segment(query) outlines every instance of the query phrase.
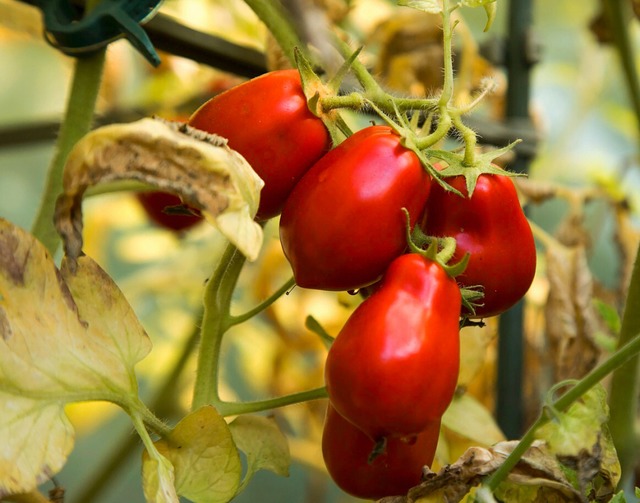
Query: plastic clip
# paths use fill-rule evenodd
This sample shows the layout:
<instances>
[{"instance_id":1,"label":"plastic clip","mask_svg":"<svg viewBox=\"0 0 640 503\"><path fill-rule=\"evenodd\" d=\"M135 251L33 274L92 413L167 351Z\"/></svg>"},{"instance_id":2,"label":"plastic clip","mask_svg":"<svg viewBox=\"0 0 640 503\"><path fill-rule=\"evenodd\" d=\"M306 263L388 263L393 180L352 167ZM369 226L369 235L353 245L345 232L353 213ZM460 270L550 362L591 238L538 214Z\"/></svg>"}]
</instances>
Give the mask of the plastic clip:
<instances>
[{"instance_id":1,"label":"plastic clip","mask_svg":"<svg viewBox=\"0 0 640 503\"><path fill-rule=\"evenodd\" d=\"M78 57L90 54L123 36L154 66L160 65L160 59L147 34L140 25L150 19L160 7L162 0L103 0L83 17L82 10L73 5L69 0L26 0L37 7L43 12L45 28L45 38L50 44L66 54Z\"/></svg>"}]
</instances>

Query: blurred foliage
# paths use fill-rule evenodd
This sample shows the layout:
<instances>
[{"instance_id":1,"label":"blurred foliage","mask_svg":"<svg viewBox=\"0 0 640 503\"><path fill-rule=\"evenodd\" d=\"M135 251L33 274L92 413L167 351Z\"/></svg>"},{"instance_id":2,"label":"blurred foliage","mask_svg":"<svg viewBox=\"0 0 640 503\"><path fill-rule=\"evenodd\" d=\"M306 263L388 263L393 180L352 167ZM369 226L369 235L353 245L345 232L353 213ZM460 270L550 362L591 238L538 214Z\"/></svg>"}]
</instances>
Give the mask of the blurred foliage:
<instances>
[{"instance_id":1,"label":"blurred foliage","mask_svg":"<svg viewBox=\"0 0 640 503\"><path fill-rule=\"evenodd\" d=\"M541 46L541 61L533 68L531 111L541 143L531 166L531 186L522 185L523 200L529 203L531 219L542 231L540 265L526 304L527 359L526 366L527 418L532 419L539 411L545 392L559 378L578 378L610 350L630 268L639 233L640 171L638 124L630 109L617 58L611 47L600 44L589 26L598 13L598 1L540 0L534 1L534 33ZM150 400L198 325L202 288L222 252L223 240L213 229L203 225L178 236L152 226L130 193L96 196L85 203L85 251L114 276L153 340L154 350L140 366L142 395ZM313 315L329 333L335 336L360 297L296 288L260 316L232 330L224 341L223 398L260 399L322 385L326 348L321 339L305 327L306 316ZM384 0L321 1L332 20L366 47L361 58L376 71L384 84L403 94L430 94L439 85L441 49L434 21ZM0 128L60 119L64 108L72 61L42 42L37 12L13 0L0 0ZM205 99L237 83L240 78L163 53L163 65L153 70L123 41L111 45L99 105L100 114L131 112L185 118ZM463 328L460 394L445 419L434 471L455 460L472 446L487 448L503 439L493 420L497 322L488 319L486 327ZM355 501L339 492L324 472L319 444L325 404L312 402L273 411L273 418L288 437L294 462L289 480L260 473L236 501L311 503ZM101 459L132 433L113 407L96 404L69 407L68 411L79 433L78 446L57 480L68 488L67 499L73 503L100 470ZM456 40L458 101L467 101L484 77L494 78L497 88L479 113L493 121L503 117L506 80L503 69L492 64L482 52L506 34L505 12L508 2L502 0L494 28L489 34L482 33L482 13L466 11ZM35 212L53 142L49 140L0 148L0 215L28 229ZM273 50L265 29L241 0L166 0L161 11L181 19L187 25L262 50ZM258 261L244 269L235 302L238 312L245 312L290 278L290 270L279 248L276 221L265 228L265 245ZM139 481L140 460L136 452L119 470L98 503L143 501ZM161 409L165 418L180 418L188 409L195 362L189 360L174 389L176 400ZM637 20L629 25L636 52L640 55L640 33ZM461 417L473 423L471 428L460 427Z\"/></svg>"}]
</instances>

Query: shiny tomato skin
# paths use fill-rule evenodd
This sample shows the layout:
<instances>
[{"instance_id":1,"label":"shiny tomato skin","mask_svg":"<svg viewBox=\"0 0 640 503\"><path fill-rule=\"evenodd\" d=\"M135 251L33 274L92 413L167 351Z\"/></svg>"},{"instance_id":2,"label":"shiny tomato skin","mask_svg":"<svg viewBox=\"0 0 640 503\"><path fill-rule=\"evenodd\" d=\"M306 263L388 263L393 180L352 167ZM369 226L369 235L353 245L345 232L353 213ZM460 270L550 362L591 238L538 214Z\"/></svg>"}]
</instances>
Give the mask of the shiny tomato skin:
<instances>
[{"instance_id":1,"label":"shiny tomato skin","mask_svg":"<svg viewBox=\"0 0 640 503\"><path fill-rule=\"evenodd\" d=\"M200 107L190 118L188 125L226 138L230 147L240 153L265 182L256 219L266 220L279 214L286 199L299 179L331 146L330 136L322 121L309 110L297 70L281 70L265 74L230 89L214 97Z\"/></svg>"},{"instance_id":2,"label":"shiny tomato skin","mask_svg":"<svg viewBox=\"0 0 640 503\"><path fill-rule=\"evenodd\" d=\"M179 196L169 193L158 191L136 192L136 198L144 209L146 214L153 223L163 228L178 232L183 231L194 226L203 221L202 217L195 214L171 214L165 210L171 207L183 205L183 203Z\"/></svg>"},{"instance_id":3,"label":"shiny tomato skin","mask_svg":"<svg viewBox=\"0 0 640 503\"><path fill-rule=\"evenodd\" d=\"M326 360L325 378L329 399L339 413L374 440L384 437L411 437L442 416L454 396L459 370L459 316L461 304L461 295L455 280L449 276L440 265L417 254L403 254L392 262L375 292L358 306L351 315L331 346Z\"/></svg>"},{"instance_id":4,"label":"shiny tomato skin","mask_svg":"<svg viewBox=\"0 0 640 503\"><path fill-rule=\"evenodd\" d=\"M356 497L377 500L386 496L405 495L408 490L421 482L422 467L432 465L439 437L440 419L431 423L410 443L396 438L388 439L385 452L369 463L368 459L375 445L374 441L337 413L333 407L329 404L323 432L322 443L323 458L328 471L335 483L344 491Z\"/></svg>"},{"instance_id":5,"label":"shiny tomato skin","mask_svg":"<svg viewBox=\"0 0 640 503\"><path fill-rule=\"evenodd\" d=\"M480 301L483 305L476 308L474 319L498 315L512 306L526 294L534 278L536 267L536 249L532 232L518 199L514 184L510 177L483 173L479 178L471 198L467 197L465 181L462 176L447 178L447 182L463 194L464 198L437 187L433 189L427 208L425 220L421 225L428 235L455 237L457 245L453 261L462 258L466 252L471 254L467 269L456 279L461 286L469 287L479 285L483 287L484 298Z\"/></svg>"},{"instance_id":6,"label":"shiny tomato skin","mask_svg":"<svg viewBox=\"0 0 640 503\"><path fill-rule=\"evenodd\" d=\"M401 138L386 126L370 126L355 133L319 160L298 183L286 203L280 221L280 238L284 252L292 267L297 284L302 287L325 290L351 290L370 284L378 279L391 261L405 250L407 241L405 233L406 219L401 209L406 208L409 212L412 227L423 212L430 191L431 181L416 155L401 145Z\"/></svg>"}]
</instances>

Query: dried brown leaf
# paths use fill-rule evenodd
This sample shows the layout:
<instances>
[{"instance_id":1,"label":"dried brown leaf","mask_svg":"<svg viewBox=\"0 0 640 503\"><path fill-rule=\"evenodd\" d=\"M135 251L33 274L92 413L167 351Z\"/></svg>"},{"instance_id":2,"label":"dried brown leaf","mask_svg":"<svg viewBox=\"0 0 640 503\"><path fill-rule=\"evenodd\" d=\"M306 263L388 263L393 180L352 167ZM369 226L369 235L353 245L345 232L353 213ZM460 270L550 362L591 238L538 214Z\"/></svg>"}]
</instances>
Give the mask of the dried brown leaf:
<instances>
[{"instance_id":1,"label":"dried brown leaf","mask_svg":"<svg viewBox=\"0 0 640 503\"><path fill-rule=\"evenodd\" d=\"M557 243L547 245L546 257L547 263L547 275L550 287L547 303L545 307L546 329L550 347L549 353L554 359L552 365L556 382L571 378L580 378L594 367L600 354L600 350L594 339L599 329L597 315L593 301L593 279L587 263L585 250L583 246L567 247Z\"/></svg>"}]
</instances>

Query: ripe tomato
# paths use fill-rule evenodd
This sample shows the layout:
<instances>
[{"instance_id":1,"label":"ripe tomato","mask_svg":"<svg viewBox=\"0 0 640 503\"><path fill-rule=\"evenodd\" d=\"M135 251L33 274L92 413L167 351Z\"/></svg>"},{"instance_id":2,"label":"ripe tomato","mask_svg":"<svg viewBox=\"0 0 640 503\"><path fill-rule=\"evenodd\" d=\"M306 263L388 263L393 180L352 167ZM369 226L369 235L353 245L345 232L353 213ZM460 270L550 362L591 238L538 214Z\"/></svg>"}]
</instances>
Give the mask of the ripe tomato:
<instances>
[{"instance_id":1,"label":"ripe tomato","mask_svg":"<svg viewBox=\"0 0 640 503\"><path fill-rule=\"evenodd\" d=\"M202 217L195 214L183 213L172 213L166 209L183 205L181 199L176 195L160 191L136 192L137 198L152 222L161 227L175 231L183 231L203 221Z\"/></svg>"},{"instance_id":2,"label":"ripe tomato","mask_svg":"<svg viewBox=\"0 0 640 503\"><path fill-rule=\"evenodd\" d=\"M448 236L456 238L457 246L453 260L459 260L466 253L471 253L467 269L455 279L464 287L482 286L484 295L483 305L476 309L475 318L494 316L503 312L523 297L531 285L536 270L536 249L531 229L519 203L515 187L510 177L483 173L478 179L472 197L468 199L464 176L447 177L447 182L463 194L464 198L444 190L440 186L434 187L427 206L426 217L422 225L427 234L435 236Z\"/></svg>"},{"instance_id":3,"label":"ripe tomato","mask_svg":"<svg viewBox=\"0 0 640 503\"><path fill-rule=\"evenodd\" d=\"M284 252L292 267L297 284L302 287L329 290L349 290L367 285L378 279L392 260L403 252L406 246L404 206L409 212L412 226L422 213L427 201L431 184L430 178L415 154L401 145L401 138L386 126L371 126L358 131L319 160L302 178L291 194L284 207L280 222L280 238Z\"/></svg>"},{"instance_id":4,"label":"ripe tomato","mask_svg":"<svg viewBox=\"0 0 640 503\"><path fill-rule=\"evenodd\" d=\"M297 70L283 70L268 73L232 88L216 96L201 106L188 121L191 126L227 138L229 146L241 154L265 182L256 219L266 220L279 214L286 198L302 175L330 148L331 143L329 134L322 121L309 110Z\"/></svg>"},{"instance_id":5,"label":"ripe tomato","mask_svg":"<svg viewBox=\"0 0 640 503\"><path fill-rule=\"evenodd\" d=\"M459 316L461 305L461 294L455 281L435 262L413 253L402 255L392 262L375 292L356 308L332 344L326 360L325 378L329 399L338 412L374 440L384 437L409 437L417 434L429 424L439 419L451 402L456 387L459 369Z\"/></svg>"},{"instance_id":6,"label":"ripe tomato","mask_svg":"<svg viewBox=\"0 0 640 503\"><path fill-rule=\"evenodd\" d=\"M422 468L431 465L437 445L440 427L440 419L428 424L423 432L417 435L414 442L408 443L396 438L388 439L385 451L369 463L368 459L375 445L374 441L337 413L330 404L327 410L322 440L322 451L326 467L333 480L342 490L356 497L376 500L387 496L404 495L408 490L421 482Z\"/></svg>"}]
</instances>

